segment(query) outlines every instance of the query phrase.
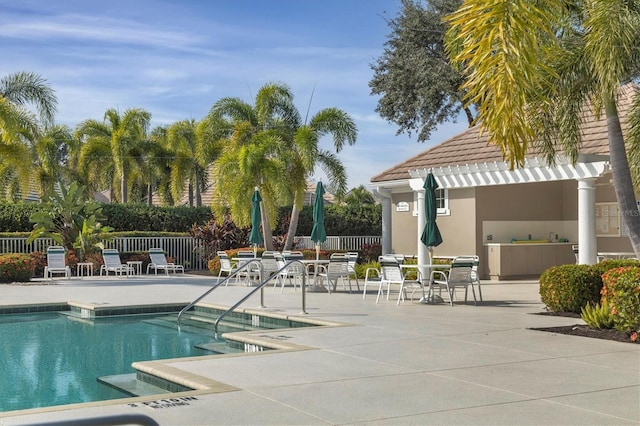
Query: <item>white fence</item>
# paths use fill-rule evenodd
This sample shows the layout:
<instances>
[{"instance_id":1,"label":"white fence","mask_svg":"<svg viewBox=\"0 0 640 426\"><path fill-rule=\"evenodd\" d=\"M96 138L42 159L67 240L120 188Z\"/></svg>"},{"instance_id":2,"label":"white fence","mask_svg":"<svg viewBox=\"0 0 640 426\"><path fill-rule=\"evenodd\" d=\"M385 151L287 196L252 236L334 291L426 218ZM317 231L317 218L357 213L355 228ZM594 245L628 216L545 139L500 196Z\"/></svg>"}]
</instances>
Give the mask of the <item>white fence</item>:
<instances>
[{"instance_id":1,"label":"white fence","mask_svg":"<svg viewBox=\"0 0 640 426\"><path fill-rule=\"evenodd\" d=\"M207 261L204 257L205 250L202 242L189 236L182 237L120 237L105 243L105 247L118 249L121 253L128 252L146 252L152 248L162 248L168 256L176 259L176 263L185 265L191 269L202 270L207 268ZM349 251L359 251L365 244L381 244L381 236L328 236L327 241L321 244L322 250ZM45 252L48 246L56 244L53 240L48 238L39 238L27 245L27 238L0 238L0 253L28 253L36 251ZM316 246L307 235L303 237L296 237L296 249L312 249Z\"/></svg>"}]
</instances>

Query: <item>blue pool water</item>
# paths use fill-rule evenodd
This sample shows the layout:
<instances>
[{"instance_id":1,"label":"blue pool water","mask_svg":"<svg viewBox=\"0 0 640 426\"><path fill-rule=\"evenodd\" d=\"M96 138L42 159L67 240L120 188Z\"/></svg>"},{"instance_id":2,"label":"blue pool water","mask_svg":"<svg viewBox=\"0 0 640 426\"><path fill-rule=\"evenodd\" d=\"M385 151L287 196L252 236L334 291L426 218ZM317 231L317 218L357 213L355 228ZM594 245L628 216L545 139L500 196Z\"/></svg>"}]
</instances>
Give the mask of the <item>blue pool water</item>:
<instances>
[{"instance_id":1,"label":"blue pool water","mask_svg":"<svg viewBox=\"0 0 640 426\"><path fill-rule=\"evenodd\" d=\"M0 315L0 412L74 403L122 398L130 396L97 381L97 377L133 373L131 362L212 354L195 346L213 341L212 337L183 331L179 333L176 328L158 326L148 322L149 316L110 317L93 320L83 320L59 313L40 313L36 314Z\"/></svg>"}]
</instances>

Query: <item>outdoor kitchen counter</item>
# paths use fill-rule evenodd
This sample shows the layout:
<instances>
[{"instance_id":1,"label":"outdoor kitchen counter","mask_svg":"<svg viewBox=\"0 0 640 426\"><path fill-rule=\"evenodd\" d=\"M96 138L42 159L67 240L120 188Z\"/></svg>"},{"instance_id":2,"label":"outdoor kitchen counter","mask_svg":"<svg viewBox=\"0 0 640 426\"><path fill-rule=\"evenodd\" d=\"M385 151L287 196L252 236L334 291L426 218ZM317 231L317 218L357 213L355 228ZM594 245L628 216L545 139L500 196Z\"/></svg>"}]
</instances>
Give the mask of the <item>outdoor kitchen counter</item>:
<instances>
[{"instance_id":1,"label":"outdoor kitchen counter","mask_svg":"<svg viewBox=\"0 0 640 426\"><path fill-rule=\"evenodd\" d=\"M573 243L569 242L563 243L555 242L510 243L485 243L484 247L488 273L490 280L504 280L536 277L552 266L575 263L575 257L572 247Z\"/></svg>"}]
</instances>

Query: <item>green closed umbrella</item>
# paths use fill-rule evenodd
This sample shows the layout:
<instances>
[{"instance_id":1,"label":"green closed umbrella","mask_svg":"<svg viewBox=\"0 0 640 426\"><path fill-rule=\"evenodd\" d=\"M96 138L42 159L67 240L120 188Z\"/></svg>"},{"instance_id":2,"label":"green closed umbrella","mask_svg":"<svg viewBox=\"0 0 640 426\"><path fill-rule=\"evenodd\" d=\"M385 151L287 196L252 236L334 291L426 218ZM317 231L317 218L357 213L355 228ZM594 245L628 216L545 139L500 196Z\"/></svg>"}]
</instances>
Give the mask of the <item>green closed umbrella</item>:
<instances>
[{"instance_id":1,"label":"green closed umbrella","mask_svg":"<svg viewBox=\"0 0 640 426\"><path fill-rule=\"evenodd\" d=\"M437 213L436 192L438 185L431 171L427 176L423 186L425 190L425 226L421 238L422 243L426 245L430 251L431 263L432 261L432 253L433 247L440 245L443 241L436 222Z\"/></svg>"},{"instance_id":2,"label":"green closed umbrella","mask_svg":"<svg viewBox=\"0 0 640 426\"><path fill-rule=\"evenodd\" d=\"M263 242L263 237L261 231L261 210L260 203L262 200L259 190L256 188L253 194L252 199L251 223L252 227L249 237L249 242L254 245L254 252L258 245Z\"/></svg>"},{"instance_id":3,"label":"green closed umbrella","mask_svg":"<svg viewBox=\"0 0 640 426\"><path fill-rule=\"evenodd\" d=\"M313 226L311 234L311 240L316 243L316 258L319 259L320 243L326 241L326 232L324 224L324 200L323 196L325 192L323 186L322 182L318 182L316 188L313 213Z\"/></svg>"}]
</instances>

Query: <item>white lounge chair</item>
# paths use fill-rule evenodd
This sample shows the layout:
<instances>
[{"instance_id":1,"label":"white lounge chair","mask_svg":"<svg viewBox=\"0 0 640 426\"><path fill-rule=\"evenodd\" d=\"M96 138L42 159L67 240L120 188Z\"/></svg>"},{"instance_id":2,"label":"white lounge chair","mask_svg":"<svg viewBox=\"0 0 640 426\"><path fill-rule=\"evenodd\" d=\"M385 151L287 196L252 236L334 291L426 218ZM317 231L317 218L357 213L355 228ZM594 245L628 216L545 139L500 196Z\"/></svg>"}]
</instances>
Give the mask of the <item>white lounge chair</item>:
<instances>
[{"instance_id":1,"label":"white lounge chair","mask_svg":"<svg viewBox=\"0 0 640 426\"><path fill-rule=\"evenodd\" d=\"M100 274L102 277L103 272L108 276L110 272L114 272L115 275L119 275L121 276L126 273L127 276L133 273L133 268L126 264L122 264L119 253L117 249L104 249L102 253L104 263L100 270Z\"/></svg>"},{"instance_id":2,"label":"white lounge chair","mask_svg":"<svg viewBox=\"0 0 640 426\"><path fill-rule=\"evenodd\" d=\"M179 271L185 274L184 266L175 264L167 261L165 254L163 250L159 248L153 248L149 249L150 262L147 267L147 273L148 275L151 269L155 270L156 276L159 270L163 270L167 276L171 272L176 273Z\"/></svg>"},{"instance_id":3,"label":"white lounge chair","mask_svg":"<svg viewBox=\"0 0 640 426\"><path fill-rule=\"evenodd\" d=\"M44 278L53 278L53 274L64 274L67 279L70 279L71 273L70 267L66 265L65 252L65 248L61 246L49 246L47 249L47 264L44 269Z\"/></svg>"}]
</instances>

